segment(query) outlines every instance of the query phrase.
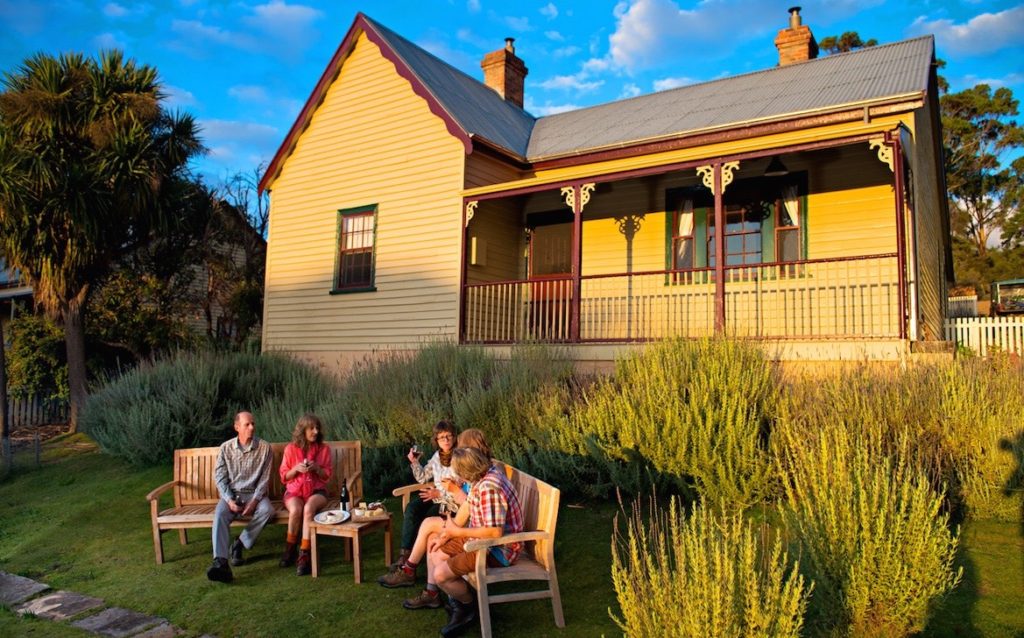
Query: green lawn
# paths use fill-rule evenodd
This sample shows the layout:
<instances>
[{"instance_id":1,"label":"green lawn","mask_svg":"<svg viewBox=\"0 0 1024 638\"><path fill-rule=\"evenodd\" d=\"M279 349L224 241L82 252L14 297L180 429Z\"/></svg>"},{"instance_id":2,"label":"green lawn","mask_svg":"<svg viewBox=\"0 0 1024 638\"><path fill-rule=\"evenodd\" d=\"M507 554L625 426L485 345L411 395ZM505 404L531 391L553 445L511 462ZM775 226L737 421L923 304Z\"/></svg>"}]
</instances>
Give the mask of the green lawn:
<instances>
[{"instance_id":1,"label":"green lawn","mask_svg":"<svg viewBox=\"0 0 1024 638\"><path fill-rule=\"evenodd\" d=\"M326 539L321 579L300 578L276 565L284 534L283 526L269 526L248 556L253 562L235 570L236 582L228 586L209 582L204 575L210 560L209 530L195 531L189 546L178 545L176 532L165 534L166 564L157 567L153 558L148 506L143 495L170 477L169 466L139 470L87 449L68 455L68 447L80 447L73 438L54 445L41 469L19 466L0 485L0 569L41 580L55 589L67 589L103 598L107 603L161 616L196 635L208 632L221 636L338 635L417 637L436 635L444 620L444 611L405 612L399 605L414 589L386 590L372 582L384 564L380 536L370 535L365 544L364 585L353 584L351 564L342 561L340 540ZM609 573L611 528L616 505L587 503L580 509L562 504L556 549L567 627L555 629L548 603L537 601L498 606L492 611L496 636L580 636L621 635L607 611L616 604ZM977 521L963 530L965 581L937 610L925 636L1024 636L1024 543L1020 525ZM0 610L0 635L85 636L85 632Z\"/></svg>"},{"instance_id":2,"label":"green lawn","mask_svg":"<svg viewBox=\"0 0 1024 638\"><path fill-rule=\"evenodd\" d=\"M343 562L340 539L323 539L320 579L302 578L276 565L284 540L284 526L268 526L247 558L252 563L234 569L235 582L228 586L206 580L205 571L211 561L209 529L192 532L188 546L179 545L176 532L164 533L165 564L155 565L146 492L171 478L170 466L138 470L95 452L85 452L45 463L41 469L16 470L0 486L0 569L43 581L55 589L66 589L102 598L108 603L160 616L196 635L208 632L222 636L341 635L366 636L376 626L380 636L420 638L435 635L445 622L444 610L406 611L400 607L403 599L419 592L412 588L386 590L374 582L384 569L382 535L370 535L364 541L364 584L354 584L351 563ZM562 506L556 549L567 628L555 628L549 602L533 601L498 606L491 612L496 635L531 636L585 636L614 635L616 628L607 611L615 602L609 571L613 506L575 508ZM0 635L29 635L41 625L39 620L23 621L7 611L0 612ZM65 635L86 635L69 627Z\"/></svg>"}]
</instances>

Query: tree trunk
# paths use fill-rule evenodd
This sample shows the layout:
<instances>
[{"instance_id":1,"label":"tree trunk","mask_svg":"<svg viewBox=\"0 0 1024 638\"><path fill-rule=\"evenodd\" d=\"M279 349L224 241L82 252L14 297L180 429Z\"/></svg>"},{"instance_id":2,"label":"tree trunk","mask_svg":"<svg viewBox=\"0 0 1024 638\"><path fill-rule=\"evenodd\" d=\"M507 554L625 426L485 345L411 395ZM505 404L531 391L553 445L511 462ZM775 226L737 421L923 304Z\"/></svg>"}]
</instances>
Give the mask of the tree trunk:
<instances>
[{"instance_id":1,"label":"tree trunk","mask_svg":"<svg viewBox=\"0 0 1024 638\"><path fill-rule=\"evenodd\" d=\"M8 409L7 380L6 374L5 345L2 324L0 320L0 448L4 457L5 463L9 461L11 424ZM10 467L8 462L6 467Z\"/></svg>"},{"instance_id":2,"label":"tree trunk","mask_svg":"<svg viewBox=\"0 0 1024 638\"><path fill-rule=\"evenodd\" d=\"M69 432L78 432L79 416L87 398L87 380L83 312L81 305L73 302L66 311L64 327L68 370L69 396Z\"/></svg>"}]
</instances>

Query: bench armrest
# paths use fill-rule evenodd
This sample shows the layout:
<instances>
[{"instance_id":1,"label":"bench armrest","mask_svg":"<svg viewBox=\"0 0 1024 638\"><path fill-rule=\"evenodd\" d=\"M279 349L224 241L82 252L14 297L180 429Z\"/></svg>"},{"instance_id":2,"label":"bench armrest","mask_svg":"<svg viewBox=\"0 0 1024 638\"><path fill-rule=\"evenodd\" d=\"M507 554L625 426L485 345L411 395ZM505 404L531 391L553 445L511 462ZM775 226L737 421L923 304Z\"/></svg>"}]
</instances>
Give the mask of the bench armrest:
<instances>
[{"instance_id":1,"label":"bench armrest","mask_svg":"<svg viewBox=\"0 0 1024 638\"><path fill-rule=\"evenodd\" d=\"M491 539L476 539L465 543L464 548L465 552L470 552L497 546L518 542L522 542L544 540L550 540L551 536L550 532L540 531L531 531L507 535Z\"/></svg>"},{"instance_id":2,"label":"bench armrest","mask_svg":"<svg viewBox=\"0 0 1024 638\"><path fill-rule=\"evenodd\" d=\"M158 487L149 493L146 497L147 501L155 501L164 493L174 487L181 484L181 481L173 480Z\"/></svg>"},{"instance_id":3,"label":"bench armrest","mask_svg":"<svg viewBox=\"0 0 1024 638\"><path fill-rule=\"evenodd\" d=\"M404 486L397 488L392 491L393 497L402 497L402 510L404 511L408 504L413 493L425 487L429 487L429 485L419 483Z\"/></svg>"}]
</instances>

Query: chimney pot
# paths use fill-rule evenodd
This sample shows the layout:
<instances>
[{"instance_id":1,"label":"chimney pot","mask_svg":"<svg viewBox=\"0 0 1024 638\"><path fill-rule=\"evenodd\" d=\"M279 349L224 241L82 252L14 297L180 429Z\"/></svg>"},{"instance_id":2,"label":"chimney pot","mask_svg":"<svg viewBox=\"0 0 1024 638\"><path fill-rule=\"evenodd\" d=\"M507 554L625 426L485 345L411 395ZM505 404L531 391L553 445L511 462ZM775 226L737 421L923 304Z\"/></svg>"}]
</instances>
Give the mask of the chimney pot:
<instances>
[{"instance_id":1,"label":"chimney pot","mask_svg":"<svg viewBox=\"0 0 1024 638\"><path fill-rule=\"evenodd\" d=\"M795 6L788 9L790 14L789 27L791 29L795 29L802 25L802 20L800 14L801 7Z\"/></svg>"},{"instance_id":2,"label":"chimney pot","mask_svg":"<svg viewBox=\"0 0 1024 638\"><path fill-rule=\"evenodd\" d=\"M507 37L505 40L505 50L509 52L514 54L515 50L514 43L515 39L511 37Z\"/></svg>"}]
</instances>

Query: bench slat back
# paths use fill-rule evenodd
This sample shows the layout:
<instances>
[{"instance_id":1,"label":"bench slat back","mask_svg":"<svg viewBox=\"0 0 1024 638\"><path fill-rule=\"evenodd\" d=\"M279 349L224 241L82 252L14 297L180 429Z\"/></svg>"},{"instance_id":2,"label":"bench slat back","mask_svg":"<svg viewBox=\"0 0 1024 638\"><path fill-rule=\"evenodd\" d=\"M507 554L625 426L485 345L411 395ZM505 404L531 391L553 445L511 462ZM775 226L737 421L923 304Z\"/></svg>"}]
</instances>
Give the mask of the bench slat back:
<instances>
[{"instance_id":1,"label":"bench slat back","mask_svg":"<svg viewBox=\"0 0 1024 638\"><path fill-rule=\"evenodd\" d=\"M174 489L174 502L176 507L187 505L215 505L220 497L216 484L214 473L219 447L206 447L174 450L174 479L182 483ZM340 491L339 479L352 477L361 470L361 445L359 441L327 441L332 453L333 473L327 487L329 498L336 498ZM273 500L281 500L285 489L278 474L286 443L272 443L273 456L269 496ZM360 476L351 490L353 499L357 501L362 498L362 481Z\"/></svg>"},{"instance_id":2,"label":"bench slat back","mask_svg":"<svg viewBox=\"0 0 1024 638\"><path fill-rule=\"evenodd\" d=\"M201 448L179 449L174 451L174 479L180 481L181 485L177 486L174 492L174 501L176 507L195 504L215 504L219 499L214 472L219 447L213 447Z\"/></svg>"},{"instance_id":3,"label":"bench slat back","mask_svg":"<svg viewBox=\"0 0 1024 638\"><path fill-rule=\"evenodd\" d=\"M361 441L336 441L329 442L332 452L333 473L327 487L329 496L333 498L340 495L341 480L350 480L359 473L359 478L355 481L350 492L350 498L352 502L357 503L363 499L361 468Z\"/></svg>"},{"instance_id":4,"label":"bench slat back","mask_svg":"<svg viewBox=\"0 0 1024 638\"><path fill-rule=\"evenodd\" d=\"M527 548L536 560L548 570L553 566L549 564L553 557L553 547L560 497L560 490L520 470L506 466L509 477L516 489L523 512L525 531L548 531L552 536L550 541L538 541L528 544ZM532 550L528 546L533 545Z\"/></svg>"}]
</instances>

